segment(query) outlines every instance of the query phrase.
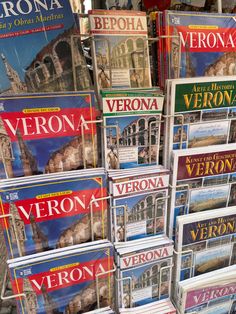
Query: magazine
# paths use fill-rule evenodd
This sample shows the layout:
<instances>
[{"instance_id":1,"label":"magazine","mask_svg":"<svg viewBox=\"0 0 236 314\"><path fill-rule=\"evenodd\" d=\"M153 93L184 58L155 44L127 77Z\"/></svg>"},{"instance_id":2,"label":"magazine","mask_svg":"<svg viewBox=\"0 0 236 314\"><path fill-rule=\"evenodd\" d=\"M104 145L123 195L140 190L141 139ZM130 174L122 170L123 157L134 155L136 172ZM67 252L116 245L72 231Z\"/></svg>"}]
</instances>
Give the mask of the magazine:
<instances>
[{"instance_id":1,"label":"magazine","mask_svg":"<svg viewBox=\"0 0 236 314\"><path fill-rule=\"evenodd\" d=\"M159 164L161 118L164 99L163 95L154 94L154 92L145 92L147 93L136 92L117 91L117 94L106 92L102 92L104 131L105 161L107 170L108 169L130 168L144 166Z\"/></svg>"},{"instance_id":2,"label":"magazine","mask_svg":"<svg viewBox=\"0 0 236 314\"><path fill-rule=\"evenodd\" d=\"M106 181L105 170L90 174L89 170L75 171L74 176L67 176L64 172L64 176L54 175L54 178L49 179L44 174L44 180L29 182L25 181L18 184L17 180L9 186L5 186L1 184L0 194L1 204L0 215L11 215L0 220L4 231L4 236L8 250L9 257L14 257L52 250L56 248L62 248L73 245L107 238L107 201L100 199L107 196Z\"/></svg>"},{"instance_id":3,"label":"magazine","mask_svg":"<svg viewBox=\"0 0 236 314\"><path fill-rule=\"evenodd\" d=\"M171 276L172 264L173 246L172 242L166 237L161 237L154 242L147 239L143 240L142 244L124 247L123 248L115 247L117 254L116 258L117 260L117 269L118 281L117 285L118 301L119 307L123 308L136 307L144 305L162 299L169 298L170 294Z\"/></svg>"},{"instance_id":4,"label":"magazine","mask_svg":"<svg viewBox=\"0 0 236 314\"><path fill-rule=\"evenodd\" d=\"M131 173L116 177L111 177L108 173L110 181L110 193L112 196L112 202L113 210L111 232L111 237L116 242L130 241L153 236L161 234L165 234L166 230L167 207L168 199L169 177L169 170L164 170L155 169L148 173Z\"/></svg>"},{"instance_id":5,"label":"magazine","mask_svg":"<svg viewBox=\"0 0 236 314\"><path fill-rule=\"evenodd\" d=\"M208 274L201 275L196 278L191 278L183 281L179 283L179 297L177 305L180 313L189 313L210 314L227 313L234 314L236 310L236 303L235 299L236 295L236 264L219 270L214 271Z\"/></svg>"},{"instance_id":6,"label":"magazine","mask_svg":"<svg viewBox=\"0 0 236 314\"><path fill-rule=\"evenodd\" d=\"M31 0L23 1L15 1L1 2L0 7L2 21L0 29L0 94L7 95L26 93L54 92L63 91L71 91L88 89L91 85L87 65L84 58L78 29L77 29L69 1L64 1L60 0L54 1L50 0L38 1Z\"/></svg>"},{"instance_id":7,"label":"magazine","mask_svg":"<svg viewBox=\"0 0 236 314\"><path fill-rule=\"evenodd\" d=\"M167 104L165 113L167 114L166 124L168 124L165 147L165 154L170 155L172 150L182 149L232 143L236 143L236 106L235 99L236 81L235 76L224 77L184 79L167 80L167 85L171 87L167 90L169 102ZM169 166L169 157L165 162L165 166Z\"/></svg>"},{"instance_id":8,"label":"magazine","mask_svg":"<svg viewBox=\"0 0 236 314\"><path fill-rule=\"evenodd\" d=\"M112 272L114 268L113 263L113 248L111 244L107 243L106 244L87 249L80 249L79 246L75 250L52 254L43 258L37 257L37 253L32 259L16 263L13 260L9 265L13 291L14 294L25 294L25 298L21 297L17 298L17 306L19 314L28 313L32 314L47 313L83 313L97 309L98 305L101 307L113 306L114 302L114 278Z\"/></svg>"},{"instance_id":9,"label":"magazine","mask_svg":"<svg viewBox=\"0 0 236 314\"><path fill-rule=\"evenodd\" d=\"M164 300L153 302L152 303L137 307L133 308L120 308L119 311L120 314L130 314L128 313L139 314L176 314L176 310L170 300L166 300L167 299Z\"/></svg>"},{"instance_id":10,"label":"magazine","mask_svg":"<svg viewBox=\"0 0 236 314\"><path fill-rule=\"evenodd\" d=\"M106 307L106 308L99 309L92 311L87 312L84 314L101 314L99 313L104 314L115 314L115 313L110 307Z\"/></svg>"},{"instance_id":11,"label":"magazine","mask_svg":"<svg viewBox=\"0 0 236 314\"><path fill-rule=\"evenodd\" d=\"M175 235L176 219L177 216L193 213L199 213L208 210L229 207L236 205L236 149L235 144L229 144L227 145L218 145L200 148L195 148L183 150L173 151L172 158L172 164L171 168L173 172L171 184L171 200L170 204L169 235L171 237Z\"/></svg>"},{"instance_id":12,"label":"magazine","mask_svg":"<svg viewBox=\"0 0 236 314\"><path fill-rule=\"evenodd\" d=\"M35 94L31 95L0 97L0 127L1 131L0 156L0 179L40 174L67 171L97 166L97 143L96 126L88 122L95 120L98 113L95 107L94 92L86 92L68 93Z\"/></svg>"},{"instance_id":13,"label":"magazine","mask_svg":"<svg viewBox=\"0 0 236 314\"><path fill-rule=\"evenodd\" d=\"M236 43L235 32L236 25L234 14L226 14L198 12L164 11L164 35L167 36L165 53L167 58L165 66L168 72L167 78L172 78L183 77L210 76L219 76L234 75L236 67L235 48ZM180 61L176 52L181 46L181 57Z\"/></svg>"},{"instance_id":14,"label":"magazine","mask_svg":"<svg viewBox=\"0 0 236 314\"><path fill-rule=\"evenodd\" d=\"M89 13L90 27L91 34L94 38L92 47L93 53L95 77L94 81L96 82L98 90L110 88L130 88L151 87L151 81L149 55L147 33L147 22L146 13L139 11L107 10L91 10Z\"/></svg>"},{"instance_id":15,"label":"magazine","mask_svg":"<svg viewBox=\"0 0 236 314\"><path fill-rule=\"evenodd\" d=\"M177 222L176 231L175 248L177 252L175 260L174 285L176 286L178 282L193 277L232 265L236 263L236 206L233 207L214 210L202 213L196 213L178 217Z\"/></svg>"}]
</instances>

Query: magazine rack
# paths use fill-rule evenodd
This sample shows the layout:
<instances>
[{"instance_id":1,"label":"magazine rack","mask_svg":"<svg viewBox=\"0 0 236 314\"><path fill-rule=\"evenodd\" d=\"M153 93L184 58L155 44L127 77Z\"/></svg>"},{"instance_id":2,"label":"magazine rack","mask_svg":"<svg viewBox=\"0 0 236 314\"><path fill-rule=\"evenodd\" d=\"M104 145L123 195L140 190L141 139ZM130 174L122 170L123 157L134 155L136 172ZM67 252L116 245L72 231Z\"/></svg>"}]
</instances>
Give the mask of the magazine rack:
<instances>
[{"instance_id":1,"label":"magazine rack","mask_svg":"<svg viewBox=\"0 0 236 314\"><path fill-rule=\"evenodd\" d=\"M191 263L189 268L191 268L192 270L193 265L193 254L194 254L193 250L189 250L191 249L184 251L177 251L174 249L173 248L173 252L176 256L180 257L178 256L182 257L184 255L191 254ZM191 278L192 276L192 271L191 272Z\"/></svg>"},{"instance_id":2,"label":"magazine rack","mask_svg":"<svg viewBox=\"0 0 236 314\"><path fill-rule=\"evenodd\" d=\"M123 209L124 215L124 225L123 223L124 231L124 240L115 242L116 244L120 242L125 242L129 243L129 241L127 241L127 228L128 206L126 205L119 205L115 206L111 206L111 210L115 227L115 229L117 229L116 216L116 209ZM153 226L153 235L156 235L157 223L156 218L158 218L157 215L157 211L158 203L162 201L165 202L171 197L169 195L164 197L159 197L155 199L154 210L154 214L152 220L154 221ZM164 229L163 231L166 235L166 219L164 223ZM115 233L117 233L117 230L114 230Z\"/></svg>"},{"instance_id":3,"label":"magazine rack","mask_svg":"<svg viewBox=\"0 0 236 314\"><path fill-rule=\"evenodd\" d=\"M124 242L128 241L127 240L127 233L125 231L126 231L127 217L128 206L126 205L119 205L115 206L111 206L111 217L114 218L110 220L112 221L113 219L114 229L114 235L112 235L114 242L116 242L115 240L117 236L117 231L116 214L116 209L123 209L124 214Z\"/></svg>"},{"instance_id":4,"label":"magazine rack","mask_svg":"<svg viewBox=\"0 0 236 314\"><path fill-rule=\"evenodd\" d=\"M125 280L129 282L129 307L132 308L133 308L133 303L132 301L133 297L132 284L133 278L131 277L126 277L122 278L116 278L118 285L123 284L121 283ZM168 270L170 271L169 275L171 279L172 275L172 271L174 264L167 266L165 266L160 268L159 273L160 278L158 286L158 299L162 298L161 297L161 287L163 283L162 280L162 276L164 272L164 271ZM169 280L168 290L168 294L170 298L171 292L171 280Z\"/></svg>"},{"instance_id":5,"label":"magazine rack","mask_svg":"<svg viewBox=\"0 0 236 314\"><path fill-rule=\"evenodd\" d=\"M81 131L83 155L83 166L85 170L87 168L85 156L85 131L86 125L96 125L100 124L102 129L107 130L115 129L116 136L116 140L117 162L119 169L120 167L120 154L119 133L119 129L118 125L114 125L104 126L103 124L103 120L99 119L100 120L95 120L83 121L81 124ZM156 151L157 153L156 160L159 160L159 154L161 149L160 145L161 133L161 124L165 121L161 119L162 115L163 114L158 114L157 116L156 114L157 120L149 123L149 131L148 129L149 134L148 138L149 156L149 161L150 165L152 163L151 156L152 136L154 131L158 131L157 136L156 134L157 142L157 147ZM102 143L103 141L103 136L102 138ZM104 162L101 163L104 164Z\"/></svg>"},{"instance_id":6,"label":"magazine rack","mask_svg":"<svg viewBox=\"0 0 236 314\"><path fill-rule=\"evenodd\" d=\"M83 152L82 150L83 166L85 170L87 168L85 156L86 156L85 153L85 133L86 125L95 125L96 128L97 124L102 124L103 122L103 120L91 120L87 121L82 121L81 126L81 132L82 144L82 148ZM94 157L96 152L94 152L93 151Z\"/></svg>"},{"instance_id":7,"label":"magazine rack","mask_svg":"<svg viewBox=\"0 0 236 314\"><path fill-rule=\"evenodd\" d=\"M99 295L100 297L99 290L99 279L101 276L108 275L112 274L116 272L116 266L117 265L113 264L113 269L109 271L104 272L97 274L96 275L96 289L97 303L97 307L100 308L100 300Z\"/></svg>"},{"instance_id":8,"label":"magazine rack","mask_svg":"<svg viewBox=\"0 0 236 314\"><path fill-rule=\"evenodd\" d=\"M117 145L116 143L117 157L117 162L119 169L120 167L120 162L119 155L120 157L119 150L119 130L118 125L113 125L105 126L103 125L102 127L104 130L115 129L116 135L116 141ZM103 138L104 140L104 137Z\"/></svg>"},{"instance_id":9,"label":"magazine rack","mask_svg":"<svg viewBox=\"0 0 236 314\"><path fill-rule=\"evenodd\" d=\"M112 199L111 198L111 196L106 196L108 197L104 197L91 200L91 202L89 204L90 211L91 223L91 237L92 241L96 241L94 239L94 217L93 204L96 202L108 200Z\"/></svg>"},{"instance_id":10,"label":"magazine rack","mask_svg":"<svg viewBox=\"0 0 236 314\"><path fill-rule=\"evenodd\" d=\"M28 314L30 314L30 308L29 304L27 300L26 294L22 293L8 296L5 296L5 294L7 283L7 271L6 269L4 276L2 287L1 294L1 300L5 301L8 300L20 298L23 298L24 300L26 309Z\"/></svg>"},{"instance_id":11,"label":"magazine rack","mask_svg":"<svg viewBox=\"0 0 236 314\"><path fill-rule=\"evenodd\" d=\"M16 241L17 248L18 250L19 256L22 256L22 252L21 249L18 235L16 231L17 229L15 218L12 214L7 214L3 215L0 215L0 220L2 219L6 220L4 219L8 218L12 220L13 228L12 227ZM14 256L11 257L14 258Z\"/></svg>"},{"instance_id":12,"label":"magazine rack","mask_svg":"<svg viewBox=\"0 0 236 314\"><path fill-rule=\"evenodd\" d=\"M179 149L183 149L183 145L182 147L184 140L183 141L184 129L184 115L182 114L170 115L166 115L164 114L162 115L164 119L166 124L169 125L170 120L173 119L178 118L176 117L181 117L181 121L180 125L181 129L180 136L180 145Z\"/></svg>"}]
</instances>

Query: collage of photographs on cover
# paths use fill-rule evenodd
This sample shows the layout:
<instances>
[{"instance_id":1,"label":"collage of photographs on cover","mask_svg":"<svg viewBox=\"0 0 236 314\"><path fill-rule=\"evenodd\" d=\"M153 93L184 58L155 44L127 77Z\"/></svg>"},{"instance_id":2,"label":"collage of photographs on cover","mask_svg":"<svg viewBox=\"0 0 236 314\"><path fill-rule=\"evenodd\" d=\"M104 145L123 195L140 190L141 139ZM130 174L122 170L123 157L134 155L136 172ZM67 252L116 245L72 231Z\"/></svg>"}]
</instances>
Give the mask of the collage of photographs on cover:
<instances>
[{"instance_id":1,"label":"collage of photographs on cover","mask_svg":"<svg viewBox=\"0 0 236 314\"><path fill-rule=\"evenodd\" d=\"M0 292L0 314L236 314L236 0L0 0Z\"/></svg>"}]
</instances>

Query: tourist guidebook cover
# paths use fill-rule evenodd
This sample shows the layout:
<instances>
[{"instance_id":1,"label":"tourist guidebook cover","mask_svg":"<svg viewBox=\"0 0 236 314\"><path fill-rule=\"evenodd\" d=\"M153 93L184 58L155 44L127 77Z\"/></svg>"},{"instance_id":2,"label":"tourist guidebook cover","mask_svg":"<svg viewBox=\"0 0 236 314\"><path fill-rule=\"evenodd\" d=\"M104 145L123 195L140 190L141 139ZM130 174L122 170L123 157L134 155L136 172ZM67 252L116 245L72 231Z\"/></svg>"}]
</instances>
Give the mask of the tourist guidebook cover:
<instances>
[{"instance_id":1,"label":"tourist guidebook cover","mask_svg":"<svg viewBox=\"0 0 236 314\"><path fill-rule=\"evenodd\" d=\"M176 237L175 248L178 253L175 260L176 264L176 272L174 278L174 283L176 284L180 281L222 268L232 265L236 263L236 207L213 210L210 212L198 214L198 213L177 217Z\"/></svg>"},{"instance_id":2,"label":"tourist guidebook cover","mask_svg":"<svg viewBox=\"0 0 236 314\"><path fill-rule=\"evenodd\" d=\"M27 313L33 314L46 313L53 313L57 314L70 313L83 313L97 309L98 303L98 299L101 307L106 307L113 304L114 287L113 268L113 249L111 244L107 243L102 245L93 247L86 249L79 249L79 246L75 249L62 253L55 253L41 258L34 254L34 258L22 262L14 263L13 259L9 265L12 284L14 294L25 293L25 298L21 297L17 299L18 313L22 314Z\"/></svg>"},{"instance_id":3,"label":"tourist guidebook cover","mask_svg":"<svg viewBox=\"0 0 236 314\"><path fill-rule=\"evenodd\" d=\"M172 161L173 160L172 166L173 174L171 184L172 187L171 192L169 232L170 237L175 234L176 220L177 216L193 213L199 213L203 211L221 208L223 212L225 207L230 207L236 205L236 149L235 144L230 144L226 145L221 145L183 150L173 151Z\"/></svg>"},{"instance_id":4,"label":"tourist guidebook cover","mask_svg":"<svg viewBox=\"0 0 236 314\"><path fill-rule=\"evenodd\" d=\"M199 147L222 144L232 143L236 143L236 80L234 75L229 77L209 78L179 79L167 81L170 85L170 90L169 94L170 98L166 114L170 117L167 119L166 132L167 132L165 150L165 164L167 167L169 160L169 155L172 150Z\"/></svg>"},{"instance_id":5,"label":"tourist guidebook cover","mask_svg":"<svg viewBox=\"0 0 236 314\"><path fill-rule=\"evenodd\" d=\"M49 179L45 176L39 181L18 183L16 179L11 187L5 187L2 183L0 192L1 202L0 215L12 215L11 217L1 218L1 224L4 231L4 235L8 250L8 253L11 258L21 255L26 255L91 241L107 238L107 202L103 200L96 200L107 197L105 172L101 170L90 174L88 170L76 171L71 177L57 175L53 178ZM91 219L91 209L93 213L93 217ZM93 230L90 229L93 224Z\"/></svg>"},{"instance_id":6,"label":"tourist guidebook cover","mask_svg":"<svg viewBox=\"0 0 236 314\"><path fill-rule=\"evenodd\" d=\"M226 314L234 314L236 311L236 300L235 302L236 294L236 264L222 269L214 271L208 274L204 274L197 277L185 280L179 283L180 296L177 304L179 311L184 314L187 313L212 314Z\"/></svg>"},{"instance_id":7,"label":"tourist guidebook cover","mask_svg":"<svg viewBox=\"0 0 236 314\"><path fill-rule=\"evenodd\" d=\"M68 93L48 94L0 97L0 124L1 136L0 175L1 179L47 173L59 172L80 169L84 167L96 167L97 163L97 138L95 125L85 122L97 119L93 92L88 92Z\"/></svg>"},{"instance_id":8,"label":"tourist guidebook cover","mask_svg":"<svg viewBox=\"0 0 236 314\"><path fill-rule=\"evenodd\" d=\"M113 213L112 218L112 236L115 242L129 241L161 234L165 234L166 230L167 205L168 199L169 175L169 170L158 171L153 170L150 174L145 173L141 174L127 174L122 177L114 178L111 183Z\"/></svg>"},{"instance_id":9,"label":"tourist guidebook cover","mask_svg":"<svg viewBox=\"0 0 236 314\"><path fill-rule=\"evenodd\" d=\"M151 92L146 94L131 92L117 91L117 94L106 92L102 92L103 113L104 126L105 158L106 169L129 168L159 164L159 160L161 119L164 97L163 95L156 95Z\"/></svg>"},{"instance_id":10,"label":"tourist guidebook cover","mask_svg":"<svg viewBox=\"0 0 236 314\"><path fill-rule=\"evenodd\" d=\"M168 36L165 40L166 46L165 52L166 58L166 62L167 78L187 77L208 76L217 76L234 75L236 70L236 58L235 54L236 42L236 38L235 31L236 27L235 14L225 14L198 12L165 11L164 16L164 34ZM181 54L179 54L179 47L181 50Z\"/></svg>"},{"instance_id":11,"label":"tourist guidebook cover","mask_svg":"<svg viewBox=\"0 0 236 314\"><path fill-rule=\"evenodd\" d=\"M150 67L147 34L147 20L145 12L137 11L131 11L113 10L109 11L103 10L91 10L89 13L90 27L91 34L94 38L93 43L93 55L95 63L95 79L98 89L115 88L126 88L151 87Z\"/></svg>"},{"instance_id":12,"label":"tourist guidebook cover","mask_svg":"<svg viewBox=\"0 0 236 314\"><path fill-rule=\"evenodd\" d=\"M69 0L46 0L42 1L34 0L23 1L16 0L12 1L0 1L0 71L1 75L0 82L0 94L7 95L23 93L31 93L61 91L71 91L84 89L88 89L90 85L90 81L88 71L83 54L80 40L71 8Z\"/></svg>"},{"instance_id":13,"label":"tourist guidebook cover","mask_svg":"<svg viewBox=\"0 0 236 314\"><path fill-rule=\"evenodd\" d=\"M118 282L118 297L119 307L125 308L136 307L163 299L168 298L170 295L171 273L172 265L173 245L171 241L167 238L160 244L157 241L142 248L142 244L136 247L132 246L129 250L125 249L126 253L117 248L118 256L118 269L117 273L120 280Z\"/></svg>"}]
</instances>

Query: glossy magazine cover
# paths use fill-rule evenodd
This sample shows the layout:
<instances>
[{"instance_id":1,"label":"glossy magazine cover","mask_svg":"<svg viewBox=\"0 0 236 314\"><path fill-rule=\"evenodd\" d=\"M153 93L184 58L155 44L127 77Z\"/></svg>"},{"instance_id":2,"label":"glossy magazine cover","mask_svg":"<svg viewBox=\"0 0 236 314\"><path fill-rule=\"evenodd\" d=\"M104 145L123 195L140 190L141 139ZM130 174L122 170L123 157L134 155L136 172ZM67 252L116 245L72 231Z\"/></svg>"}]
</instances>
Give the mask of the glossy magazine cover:
<instances>
[{"instance_id":1,"label":"glossy magazine cover","mask_svg":"<svg viewBox=\"0 0 236 314\"><path fill-rule=\"evenodd\" d=\"M147 36L147 22L146 13L139 11L117 10L91 10L89 13L90 29L91 35L95 37L92 45L95 64L95 76L98 89L115 88L126 88L151 87L151 81L149 55Z\"/></svg>"},{"instance_id":2,"label":"glossy magazine cover","mask_svg":"<svg viewBox=\"0 0 236 314\"><path fill-rule=\"evenodd\" d=\"M209 213L194 214L177 217L176 250L178 253L175 260L176 264L174 280L174 283L193 277L235 264L236 262L236 207L232 207L227 209L213 210Z\"/></svg>"},{"instance_id":3,"label":"glossy magazine cover","mask_svg":"<svg viewBox=\"0 0 236 314\"><path fill-rule=\"evenodd\" d=\"M70 91L88 89L90 85L90 81L88 71L83 54L78 29L76 29L75 22L69 0L58 0L54 1L50 0L39 1L33 0L21 1L15 0L13 1L1 1L0 6L1 18L0 37L0 70L1 74L0 83L0 94L5 95L60 91Z\"/></svg>"},{"instance_id":4,"label":"glossy magazine cover","mask_svg":"<svg viewBox=\"0 0 236 314\"><path fill-rule=\"evenodd\" d=\"M0 116L1 144L0 169L0 179L24 176L29 176L37 174L59 172L80 169L84 167L96 167L97 163L96 128L93 124L87 124L86 121L91 121L96 119L96 112L93 92L77 92L73 93L45 94L0 97ZM82 127L84 135L82 137Z\"/></svg>"},{"instance_id":5,"label":"glossy magazine cover","mask_svg":"<svg viewBox=\"0 0 236 314\"><path fill-rule=\"evenodd\" d=\"M236 67L236 57L235 53L236 41L235 33L236 23L234 14L225 14L197 12L165 11L164 18L164 34L168 36L166 40L166 65L168 72L168 78L172 78L183 77L210 76L217 76L234 75ZM180 61L178 52L179 48L181 48Z\"/></svg>"},{"instance_id":6,"label":"glossy magazine cover","mask_svg":"<svg viewBox=\"0 0 236 314\"><path fill-rule=\"evenodd\" d=\"M204 211L221 208L231 207L236 205L236 149L234 144L230 144L226 145L220 145L209 147L198 148L174 151L172 157L172 170L173 170L170 208L169 235L175 236L176 218L177 216L195 213L200 213Z\"/></svg>"},{"instance_id":7,"label":"glossy magazine cover","mask_svg":"<svg viewBox=\"0 0 236 314\"><path fill-rule=\"evenodd\" d=\"M93 248L86 250L75 250L64 253L51 255L44 258L38 258L35 254L35 258L18 264L14 264L14 259L9 265L13 291L14 294L24 293L26 297L17 299L18 314L28 313L32 314L53 313L59 314L68 313L83 313L97 309L99 298L100 307L113 306L113 294L114 282L112 270L113 270L113 248L109 243L101 247Z\"/></svg>"},{"instance_id":8,"label":"glossy magazine cover","mask_svg":"<svg viewBox=\"0 0 236 314\"><path fill-rule=\"evenodd\" d=\"M154 165L159 163L161 116L163 107L164 97L165 96L156 94L150 91L149 93L117 91L117 94L106 92L102 92L104 130L105 152L106 169L121 169L138 167L143 166Z\"/></svg>"},{"instance_id":9,"label":"glossy magazine cover","mask_svg":"<svg viewBox=\"0 0 236 314\"><path fill-rule=\"evenodd\" d=\"M221 270L214 271L209 274L205 274L194 278L188 279L179 283L180 298L178 300L178 306L180 313L189 313L212 314L226 314L224 313L234 314L236 310L236 278L235 265L226 267Z\"/></svg>"},{"instance_id":10,"label":"glossy magazine cover","mask_svg":"<svg viewBox=\"0 0 236 314\"><path fill-rule=\"evenodd\" d=\"M151 174L143 174L132 176L131 174L113 181L111 182L113 192L112 203L114 207L113 214L112 236L115 242L121 242L134 240L154 236L160 234L164 234L166 231L167 207L168 197L169 173L166 169L165 171L154 172Z\"/></svg>"},{"instance_id":11,"label":"glossy magazine cover","mask_svg":"<svg viewBox=\"0 0 236 314\"><path fill-rule=\"evenodd\" d=\"M190 148L232 143L236 143L236 96L235 92L236 88L236 81L234 76L228 76L230 77L182 79L169 80L170 87L169 94L170 100L167 106L167 110L166 114L170 117L167 122L168 126L165 149L168 155L173 150ZM169 160L165 160L165 164L168 165Z\"/></svg>"},{"instance_id":12,"label":"glossy magazine cover","mask_svg":"<svg viewBox=\"0 0 236 314\"><path fill-rule=\"evenodd\" d=\"M78 172L74 177L60 177L49 180L46 179L39 182L22 183L17 185L13 183L11 187L2 187L0 191L1 201L1 207L0 211L1 215L6 215L10 214L12 216L1 219L1 224L3 228L5 240L10 258L16 257L20 255L26 255L87 242L92 241L92 233L95 240L103 239L107 239L107 203L101 200L95 201L106 196L106 180L104 172L100 171L95 174L89 174L89 170L86 170L86 174ZM90 210L92 201L93 218L91 218ZM91 224L93 224L93 230L91 230Z\"/></svg>"},{"instance_id":13,"label":"glossy magazine cover","mask_svg":"<svg viewBox=\"0 0 236 314\"><path fill-rule=\"evenodd\" d=\"M142 249L141 247L136 250L132 247L131 251L124 254L120 253L118 257L118 275L121 280L118 284L119 306L122 307L136 307L160 300L168 298L170 295L171 273L172 265L173 245L169 239L166 244L158 245L158 240L156 246L153 244L148 247Z\"/></svg>"}]
</instances>

